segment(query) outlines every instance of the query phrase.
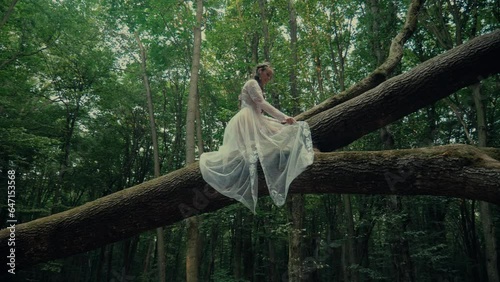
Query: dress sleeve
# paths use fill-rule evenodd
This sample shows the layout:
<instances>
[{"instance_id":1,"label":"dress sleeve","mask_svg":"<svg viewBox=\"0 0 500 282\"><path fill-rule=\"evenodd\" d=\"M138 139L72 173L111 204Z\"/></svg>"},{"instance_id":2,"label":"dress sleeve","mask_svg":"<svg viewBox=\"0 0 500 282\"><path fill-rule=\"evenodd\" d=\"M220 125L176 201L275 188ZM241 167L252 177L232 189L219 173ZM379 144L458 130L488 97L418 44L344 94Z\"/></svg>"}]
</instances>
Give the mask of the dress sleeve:
<instances>
[{"instance_id":1,"label":"dress sleeve","mask_svg":"<svg viewBox=\"0 0 500 282\"><path fill-rule=\"evenodd\" d=\"M267 113L276 119L281 122L285 121L285 120L287 116L273 106L264 99L262 91L257 81L253 80L251 80L248 84L248 92L250 96L254 103Z\"/></svg>"}]
</instances>

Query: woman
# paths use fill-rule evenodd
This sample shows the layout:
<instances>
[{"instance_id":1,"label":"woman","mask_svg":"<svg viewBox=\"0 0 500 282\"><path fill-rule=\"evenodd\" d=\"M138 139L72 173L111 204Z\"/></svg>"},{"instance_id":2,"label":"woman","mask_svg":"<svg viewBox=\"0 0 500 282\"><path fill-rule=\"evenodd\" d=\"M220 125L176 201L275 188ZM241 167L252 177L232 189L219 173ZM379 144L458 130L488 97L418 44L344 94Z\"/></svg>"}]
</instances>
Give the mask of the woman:
<instances>
[{"instance_id":1,"label":"woman","mask_svg":"<svg viewBox=\"0 0 500 282\"><path fill-rule=\"evenodd\" d=\"M215 152L208 152L201 155L199 164L202 175L206 182L223 195L233 198L241 202L255 213L258 194L258 187L257 164L259 162L263 170L270 196L277 206L284 205L290 183L313 162L314 155L309 127L306 122L297 121L292 117L287 116L267 102L264 97L263 89L273 76L273 70L268 62L257 65L254 78L246 82L239 96L240 104L240 110L229 122L225 130L222 146ZM264 116L264 112L273 117Z\"/></svg>"}]
</instances>

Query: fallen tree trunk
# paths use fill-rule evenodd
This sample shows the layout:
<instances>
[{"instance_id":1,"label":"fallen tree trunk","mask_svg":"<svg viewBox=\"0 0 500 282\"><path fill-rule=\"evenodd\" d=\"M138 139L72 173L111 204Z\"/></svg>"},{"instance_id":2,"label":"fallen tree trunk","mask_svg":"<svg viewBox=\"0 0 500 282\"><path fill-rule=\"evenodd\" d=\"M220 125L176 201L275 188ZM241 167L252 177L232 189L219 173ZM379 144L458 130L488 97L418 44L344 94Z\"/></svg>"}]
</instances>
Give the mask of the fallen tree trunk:
<instances>
[{"instance_id":1,"label":"fallen tree trunk","mask_svg":"<svg viewBox=\"0 0 500 282\"><path fill-rule=\"evenodd\" d=\"M175 223L193 215L214 211L236 202L212 190L202 179L197 163L161 177L107 196L73 209L15 226L15 262L18 270L38 263L65 257L94 249L107 244L121 240L150 229ZM481 200L500 205L500 162L487 155L500 155L500 149L489 148L483 151L464 144L417 149L368 152L341 152L316 154L314 164L294 181L290 189L290 193L339 193L360 194L427 195L465 198ZM9 229L0 230L0 253L9 255L8 241L11 233ZM261 196L268 194L265 180L261 177L259 191ZM2 264L4 271L8 264Z\"/></svg>"}]
</instances>

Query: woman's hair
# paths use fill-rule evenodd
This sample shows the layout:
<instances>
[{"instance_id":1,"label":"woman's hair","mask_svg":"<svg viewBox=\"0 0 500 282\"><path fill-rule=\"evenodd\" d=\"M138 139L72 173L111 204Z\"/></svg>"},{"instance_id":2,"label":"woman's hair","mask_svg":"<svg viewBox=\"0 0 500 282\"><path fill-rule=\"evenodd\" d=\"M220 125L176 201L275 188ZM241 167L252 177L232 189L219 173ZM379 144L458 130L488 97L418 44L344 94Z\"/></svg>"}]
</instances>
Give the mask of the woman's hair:
<instances>
[{"instance_id":1,"label":"woman's hair","mask_svg":"<svg viewBox=\"0 0 500 282\"><path fill-rule=\"evenodd\" d=\"M271 64L268 62L265 62L258 64L255 69L254 79L258 81L260 85L261 82L260 79L260 75L259 70L265 70L269 68L271 68Z\"/></svg>"}]
</instances>

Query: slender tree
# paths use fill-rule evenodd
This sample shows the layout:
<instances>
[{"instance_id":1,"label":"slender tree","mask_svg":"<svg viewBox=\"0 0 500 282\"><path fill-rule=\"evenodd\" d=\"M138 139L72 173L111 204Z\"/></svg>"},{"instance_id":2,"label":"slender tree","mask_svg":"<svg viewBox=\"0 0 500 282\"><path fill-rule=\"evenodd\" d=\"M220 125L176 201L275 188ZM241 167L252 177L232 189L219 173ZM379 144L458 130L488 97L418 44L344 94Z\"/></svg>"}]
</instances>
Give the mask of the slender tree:
<instances>
[{"instance_id":1,"label":"slender tree","mask_svg":"<svg viewBox=\"0 0 500 282\"><path fill-rule=\"evenodd\" d=\"M197 113L199 112L199 108L197 96L199 71L200 69L201 45L201 33L203 10L203 0L197 0L196 5L196 24L194 28L194 38L192 62L188 104L186 122L186 164L188 165L195 162L195 125ZM199 231L199 227L201 223L201 219L197 216L187 219L187 235L186 274L186 282L196 282L199 278L201 243L201 239Z\"/></svg>"},{"instance_id":2,"label":"slender tree","mask_svg":"<svg viewBox=\"0 0 500 282\"><path fill-rule=\"evenodd\" d=\"M288 265L288 275L289 281L302 281L304 277L302 272L303 266L303 258L302 235L304 216L304 196L299 194L295 195L291 195L287 205L288 205L288 215L291 225L289 230ZM299 91L296 72L297 74L298 59L297 48L297 20L295 4L295 0L289 0L288 3L290 32L290 48L291 50L289 82L291 87L290 94L292 101L291 113L296 116L300 111Z\"/></svg>"},{"instance_id":3,"label":"slender tree","mask_svg":"<svg viewBox=\"0 0 500 282\"><path fill-rule=\"evenodd\" d=\"M494 221L493 221L491 213L491 208L489 203L481 201L479 202L482 228L485 244L486 270L487 268L488 281L500 281L498 267L498 258L496 236ZM487 132L486 109L481 91L481 87L480 82L471 86L474 103L475 104L477 124L478 142L478 147L487 147Z\"/></svg>"},{"instance_id":4,"label":"slender tree","mask_svg":"<svg viewBox=\"0 0 500 282\"><path fill-rule=\"evenodd\" d=\"M151 134L153 147L154 171L154 177L156 178L160 176L160 168L159 149L156 129L156 125L154 115L154 111L151 90L147 73L146 60L147 62L146 51L137 32L135 32L135 36L140 52L140 61L141 69L145 90L147 101ZM156 230L157 234L156 243L157 241L157 253L158 263L159 281L161 282L166 281L165 266L165 255L164 232L162 227L158 227Z\"/></svg>"}]
</instances>

